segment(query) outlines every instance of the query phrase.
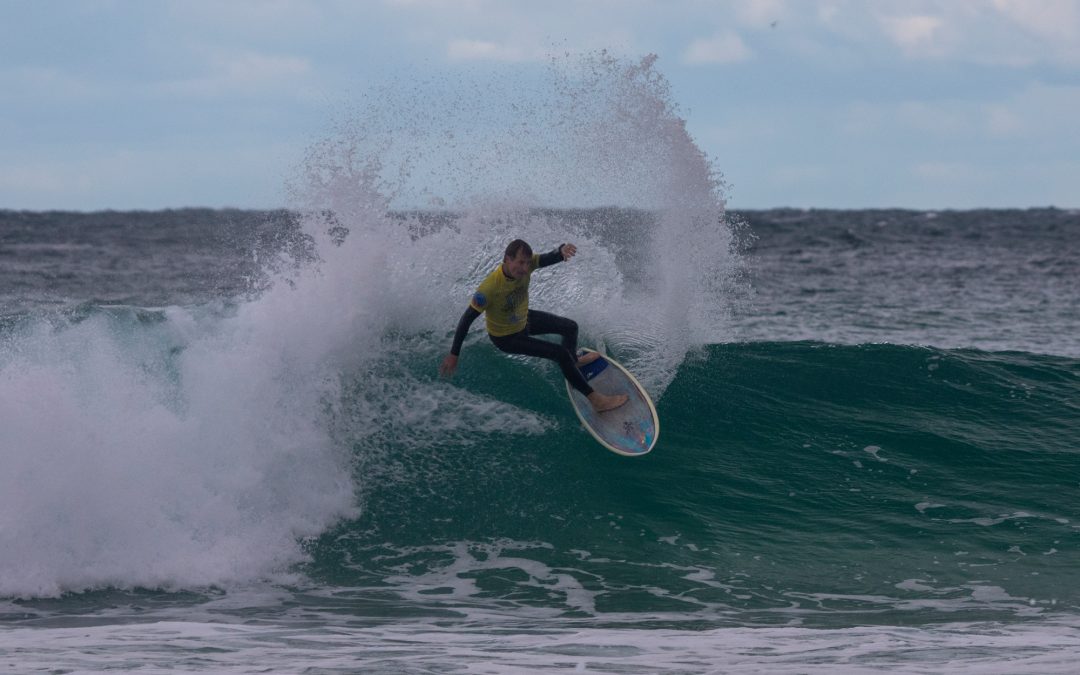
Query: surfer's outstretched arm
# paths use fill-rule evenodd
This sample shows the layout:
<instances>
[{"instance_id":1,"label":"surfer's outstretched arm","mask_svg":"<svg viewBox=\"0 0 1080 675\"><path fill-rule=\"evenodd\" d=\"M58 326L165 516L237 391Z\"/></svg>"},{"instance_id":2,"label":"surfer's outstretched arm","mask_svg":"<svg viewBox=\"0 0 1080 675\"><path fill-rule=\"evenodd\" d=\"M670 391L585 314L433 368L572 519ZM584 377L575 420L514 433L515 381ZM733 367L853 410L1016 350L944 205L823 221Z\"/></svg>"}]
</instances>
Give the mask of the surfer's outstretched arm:
<instances>
[{"instance_id":1,"label":"surfer's outstretched arm","mask_svg":"<svg viewBox=\"0 0 1080 675\"><path fill-rule=\"evenodd\" d=\"M559 246L554 250L540 255L537 267L542 268L571 258L576 254L577 250L574 244L567 243Z\"/></svg>"},{"instance_id":2,"label":"surfer's outstretched arm","mask_svg":"<svg viewBox=\"0 0 1080 675\"><path fill-rule=\"evenodd\" d=\"M454 337L450 352L444 359L440 367L440 374L444 376L451 376L455 372L461 348L464 340L472 324L476 318L480 316L480 312L470 305L465 311L459 320Z\"/></svg>"}]
</instances>

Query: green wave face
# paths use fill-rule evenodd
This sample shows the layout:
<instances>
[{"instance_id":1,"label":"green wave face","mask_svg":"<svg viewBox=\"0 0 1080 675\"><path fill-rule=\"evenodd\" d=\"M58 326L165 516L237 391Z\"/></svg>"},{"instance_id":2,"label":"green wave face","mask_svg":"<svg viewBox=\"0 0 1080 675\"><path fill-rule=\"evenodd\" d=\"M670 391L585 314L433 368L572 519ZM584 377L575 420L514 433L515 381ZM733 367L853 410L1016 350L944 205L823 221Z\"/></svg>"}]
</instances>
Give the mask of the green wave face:
<instances>
[{"instance_id":1,"label":"green wave face","mask_svg":"<svg viewBox=\"0 0 1080 675\"><path fill-rule=\"evenodd\" d=\"M556 376L477 347L468 356L480 363L461 392L485 400L469 408L475 415L430 436L392 420L353 442L363 513L311 543L309 575L332 584L376 588L412 599L413 612L462 611L463 607L517 607L595 619L728 622L882 622L980 619L1075 607L1080 599L1070 582L1077 559L1077 394L1080 387L1080 361L1060 357L878 345L840 346L817 343L754 343L711 346L685 362L657 405L665 433L653 454L631 460L606 452L579 428Z\"/></svg>"}]
</instances>

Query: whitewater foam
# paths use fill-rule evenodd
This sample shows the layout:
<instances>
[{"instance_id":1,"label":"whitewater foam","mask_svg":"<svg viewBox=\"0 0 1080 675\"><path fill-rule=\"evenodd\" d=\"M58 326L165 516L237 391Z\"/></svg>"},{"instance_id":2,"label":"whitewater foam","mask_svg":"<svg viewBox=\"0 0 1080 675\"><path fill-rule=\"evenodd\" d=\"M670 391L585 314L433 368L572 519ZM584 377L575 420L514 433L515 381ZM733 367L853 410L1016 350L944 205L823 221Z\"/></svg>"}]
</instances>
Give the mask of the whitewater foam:
<instances>
[{"instance_id":1,"label":"whitewater foam","mask_svg":"<svg viewBox=\"0 0 1080 675\"><path fill-rule=\"evenodd\" d=\"M1017 673L1073 673L1080 648L1075 623L1068 618L1021 624L959 623L928 627L869 626L832 630L796 627L744 627L703 630L650 629L583 626L564 618L560 627L543 628L503 616L497 628L474 624L469 630L432 623L393 623L379 626L343 625L321 628L306 624L265 626L170 620L153 623L53 629L30 628L7 631L0 642L0 652L17 669L62 668L81 671L115 668L117 663L164 664L179 668L204 669L211 662L216 672L249 672L253 663L285 670L384 670L436 671L467 666L488 673L559 670L604 673L639 671L662 673L712 672L718 669L750 673L872 673L878 672L917 673L943 670L964 674Z\"/></svg>"},{"instance_id":2,"label":"whitewater foam","mask_svg":"<svg viewBox=\"0 0 1080 675\"><path fill-rule=\"evenodd\" d=\"M295 354L303 350L286 333L275 333L267 326L285 321L266 306L249 306L231 318L199 318L181 307L168 310L151 326L126 313L112 315L102 312L76 323L32 321L21 334L8 335L0 371L0 442L5 470L0 477L0 510L4 515L0 538L0 596L38 596L103 587L200 587L231 584L283 572L304 556L298 542L353 511L353 488L346 458L332 445L320 423L320 401L331 392L318 374L298 379Z\"/></svg>"}]
</instances>

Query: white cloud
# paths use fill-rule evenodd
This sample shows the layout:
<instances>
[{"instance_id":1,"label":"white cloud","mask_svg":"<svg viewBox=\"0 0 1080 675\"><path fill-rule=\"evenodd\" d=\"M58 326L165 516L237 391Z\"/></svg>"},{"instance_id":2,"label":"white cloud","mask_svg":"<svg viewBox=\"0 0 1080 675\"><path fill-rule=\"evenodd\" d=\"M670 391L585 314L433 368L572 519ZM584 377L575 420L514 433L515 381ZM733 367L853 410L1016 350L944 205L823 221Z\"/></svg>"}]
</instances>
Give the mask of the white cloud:
<instances>
[{"instance_id":1,"label":"white cloud","mask_svg":"<svg viewBox=\"0 0 1080 675\"><path fill-rule=\"evenodd\" d=\"M766 28L779 21L787 16L787 8L784 0L743 0L735 6L736 15L743 23L756 28Z\"/></svg>"},{"instance_id":2,"label":"white cloud","mask_svg":"<svg viewBox=\"0 0 1080 675\"><path fill-rule=\"evenodd\" d=\"M993 5L1001 13L1035 34L1054 40L1072 40L1080 37L1080 5L1074 0L994 0Z\"/></svg>"},{"instance_id":3,"label":"white cloud","mask_svg":"<svg viewBox=\"0 0 1080 675\"><path fill-rule=\"evenodd\" d=\"M95 82L54 66L23 66L0 70L0 89L8 95L22 99L31 98L38 101L61 101L68 102L106 98L112 93L110 88L101 82Z\"/></svg>"},{"instance_id":4,"label":"white cloud","mask_svg":"<svg viewBox=\"0 0 1080 675\"><path fill-rule=\"evenodd\" d=\"M986 128L990 135L996 137L1011 137L1021 135L1025 130L1025 126L1019 114L1004 105L991 105L985 110L986 120Z\"/></svg>"},{"instance_id":5,"label":"white cloud","mask_svg":"<svg viewBox=\"0 0 1080 675\"><path fill-rule=\"evenodd\" d=\"M916 137L922 139L932 139L936 142L955 143L979 134L986 128L984 111L979 105L957 100L933 101L908 100L897 102L877 103L862 101L850 103L838 116L838 128L842 133L860 138L889 137Z\"/></svg>"},{"instance_id":6,"label":"white cloud","mask_svg":"<svg viewBox=\"0 0 1080 675\"><path fill-rule=\"evenodd\" d=\"M816 12L817 19L823 24L828 25L833 23L841 12L841 8L837 2L822 2L817 5Z\"/></svg>"},{"instance_id":7,"label":"white cloud","mask_svg":"<svg viewBox=\"0 0 1080 675\"><path fill-rule=\"evenodd\" d=\"M226 53L218 50L205 50L206 73L195 77L160 82L151 88L158 92L170 95L210 97L237 93L249 95L263 91L277 91L282 84L298 82L313 70L310 61L305 58L265 54L252 51Z\"/></svg>"},{"instance_id":8,"label":"white cloud","mask_svg":"<svg viewBox=\"0 0 1080 675\"><path fill-rule=\"evenodd\" d=\"M164 4L170 21L197 27L203 30L223 31L248 37L269 32L305 30L320 26L325 27L334 20L333 6L325 3L309 2L301 0L231 0L224 2L217 0L169 0Z\"/></svg>"},{"instance_id":9,"label":"white cloud","mask_svg":"<svg viewBox=\"0 0 1080 675\"><path fill-rule=\"evenodd\" d=\"M1040 51L1049 51L1052 58L1059 60L1070 66L1080 65L1080 4L1072 0L994 0L993 5L1003 17L1039 42Z\"/></svg>"},{"instance_id":10,"label":"white cloud","mask_svg":"<svg viewBox=\"0 0 1080 675\"><path fill-rule=\"evenodd\" d=\"M303 58L284 56L278 56L247 52L222 60L222 70L229 81L240 83L249 82L260 82L306 74L310 69L310 64L308 60Z\"/></svg>"},{"instance_id":11,"label":"white cloud","mask_svg":"<svg viewBox=\"0 0 1080 675\"><path fill-rule=\"evenodd\" d=\"M882 19L883 28L890 39L906 53L912 56L924 55L928 52L935 53L941 49L937 41L941 33L944 22L940 17L925 15L913 15L900 17L887 17Z\"/></svg>"},{"instance_id":12,"label":"white cloud","mask_svg":"<svg viewBox=\"0 0 1080 675\"><path fill-rule=\"evenodd\" d=\"M466 11L472 13L483 11L487 3L483 0L383 0L384 4L393 7L416 8L426 10L437 10ZM491 6L485 8L490 11Z\"/></svg>"},{"instance_id":13,"label":"white cloud","mask_svg":"<svg viewBox=\"0 0 1080 675\"><path fill-rule=\"evenodd\" d=\"M1024 67L1045 63L1074 67L1080 63L1080 3L1075 0L951 0L947 2L882 2L870 4L868 10L855 11L847 4L844 11L835 11L841 6L835 3L829 20L822 19L823 25L857 42L865 42L860 33L872 39L882 35L908 58L926 58L989 66ZM872 17L878 31L870 30L858 19ZM917 12L906 11L913 5L919 8Z\"/></svg>"},{"instance_id":14,"label":"white cloud","mask_svg":"<svg viewBox=\"0 0 1080 675\"><path fill-rule=\"evenodd\" d=\"M1080 87L1063 85L1055 86L1037 83L992 102L959 100L921 101L914 100L881 104L862 102L851 104L839 119L838 127L843 133L862 138L877 136L916 137L957 147L966 142L986 143L1021 142L1026 147L1078 148L1076 139L1080 138L1080 118L1074 112L1080 109Z\"/></svg>"},{"instance_id":15,"label":"white cloud","mask_svg":"<svg viewBox=\"0 0 1080 675\"><path fill-rule=\"evenodd\" d=\"M731 31L727 31L706 39L700 39L693 41L683 53L683 61L688 64L696 65L705 64L728 64L749 60L752 56L752 51L748 48L739 35Z\"/></svg>"},{"instance_id":16,"label":"white cloud","mask_svg":"<svg viewBox=\"0 0 1080 675\"><path fill-rule=\"evenodd\" d=\"M1075 112L1080 109L1080 86L1036 83L995 106L991 106L986 113L986 128L992 133L1024 138L1026 144L1036 144L1075 157L1080 149L1080 117Z\"/></svg>"},{"instance_id":17,"label":"white cloud","mask_svg":"<svg viewBox=\"0 0 1080 675\"><path fill-rule=\"evenodd\" d=\"M520 47L507 45L489 41L462 39L456 39L449 42L447 49L447 56L453 60L484 60L508 62L517 62L538 59L538 54L530 53Z\"/></svg>"}]
</instances>

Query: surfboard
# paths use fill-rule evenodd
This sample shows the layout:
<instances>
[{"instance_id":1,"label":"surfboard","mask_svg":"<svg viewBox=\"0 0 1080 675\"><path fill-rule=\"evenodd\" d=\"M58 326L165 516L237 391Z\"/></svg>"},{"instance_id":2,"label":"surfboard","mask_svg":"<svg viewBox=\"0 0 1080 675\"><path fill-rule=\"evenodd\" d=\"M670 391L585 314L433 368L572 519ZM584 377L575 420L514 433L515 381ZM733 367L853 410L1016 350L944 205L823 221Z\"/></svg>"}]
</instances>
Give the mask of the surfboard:
<instances>
[{"instance_id":1,"label":"surfboard","mask_svg":"<svg viewBox=\"0 0 1080 675\"><path fill-rule=\"evenodd\" d=\"M643 387L624 367L609 356L602 354L600 358L580 368L582 373L593 388L607 395L625 394L629 397L627 403L620 407L603 413L596 413L586 397L567 383L567 390L572 405L584 428L602 445L611 451L624 456L641 456L651 451L655 445L659 432L659 420L654 404ZM581 350L588 353L595 350Z\"/></svg>"}]
</instances>

